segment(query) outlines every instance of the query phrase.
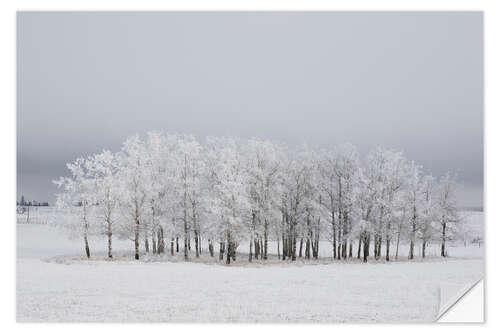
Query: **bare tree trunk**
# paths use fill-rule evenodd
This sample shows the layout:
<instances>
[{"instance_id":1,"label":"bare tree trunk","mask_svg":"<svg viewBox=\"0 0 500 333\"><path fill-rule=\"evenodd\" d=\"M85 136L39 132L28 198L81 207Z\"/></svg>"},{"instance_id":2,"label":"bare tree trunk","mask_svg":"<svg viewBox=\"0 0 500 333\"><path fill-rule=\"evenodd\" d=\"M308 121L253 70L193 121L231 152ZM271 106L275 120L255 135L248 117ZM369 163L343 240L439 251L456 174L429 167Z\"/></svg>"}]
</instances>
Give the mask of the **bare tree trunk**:
<instances>
[{"instance_id":1,"label":"bare tree trunk","mask_svg":"<svg viewBox=\"0 0 500 333\"><path fill-rule=\"evenodd\" d=\"M249 262L252 262L252 256L253 258L252 250L253 244L254 240L253 242L253 237L251 237L251 239L249 243Z\"/></svg>"},{"instance_id":2,"label":"bare tree trunk","mask_svg":"<svg viewBox=\"0 0 500 333\"><path fill-rule=\"evenodd\" d=\"M357 259L360 259L361 257L361 249L362 237L362 233L360 233L358 244Z\"/></svg>"},{"instance_id":3,"label":"bare tree trunk","mask_svg":"<svg viewBox=\"0 0 500 333\"><path fill-rule=\"evenodd\" d=\"M135 249L135 259L138 260L139 260L139 231L140 223L139 219L137 203L136 204L136 208L135 227L135 237L134 241Z\"/></svg>"},{"instance_id":4,"label":"bare tree trunk","mask_svg":"<svg viewBox=\"0 0 500 333\"><path fill-rule=\"evenodd\" d=\"M280 256L280 239L281 238L277 237L277 249L278 259L282 258Z\"/></svg>"},{"instance_id":5,"label":"bare tree trunk","mask_svg":"<svg viewBox=\"0 0 500 333\"><path fill-rule=\"evenodd\" d=\"M425 257L426 243L425 238L422 242L422 258L426 258Z\"/></svg>"},{"instance_id":6,"label":"bare tree trunk","mask_svg":"<svg viewBox=\"0 0 500 333\"><path fill-rule=\"evenodd\" d=\"M156 249L155 230L154 226L155 224L155 219L156 213L155 209L154 198L151 202L152 223L154 225L153 226L151 230L152 248L153 255L154 254L156 254ZM147 252L149 252L149 244L147 244L147 241L148 237L147 232L145 232L146 244Z\"/></svg>"},{"instance_id":7,"label":"bare tree trunk","mask_svg":"<svg viewBox=\"0 0 500 333\"><path fill-rule=\"evenodd\" d=\"M288 254L287 250L288 246L284 230L282 233L282 239L283 249L282 260L286 260L286 258L288 255Z\"/></svg>"},{"instance_id":8,"label":"bare tree trunk","mask_svg":"<svg viewBox=\"0 0 500 333\"><path fill-rule=\"evenodd\" d=\"M149 244L148 237L145 233L145 240L144 238L145 242L145 250L148 254L149 252Z\"/></svg>"},{"instance_id":9,"label":"bare tree trunk","mask_svg":"<svg viewBox=\"0 0 500 333\"><path fill-rule=\"evenodd\" d=\"M318 221L318 225L315 238L316 236L315 247L314 245L315 250L313 255L315 259L318 259L319 257L319 245L320 229L320 221Z\"/></svg>"},{"instance_id":10,"label":"bare tree trunk","mask_svg":"<svg viewBox=\"0 0 500 333\"><path fill-rule=\"evenodd\" d=\"M411 261L414 257L414 246L416 231L416 208L417 207L413 206L412 229L410 237L410 241L409 258Z\"/></svg>"},{"instance_id":11,"label":"bare tree trunk","mask_svg":"<svg viewBox=\"0 0 500 333\"><path fill-rule=\"evenodd\" d=\"M257 237L254 242L255 244L255 259L259 259L260 249L259 244L259 240Z\"/></svg>"},{"instance_id":12,"label":"bare tree trunk","mask_svg":"<svg viewBox=\"0 0 500 333\"><path fill-rule=\"evenodd\" d=\"M86 203L84 201L83 206L83 211L84 231L84 238L85 248L86 254L88 259L90 259L90 252L88 240L88 231L89 227L87 219L86 207ZM28 217L29 215L29 205L28 207Z\"/></svg>"},{"instance_id":13,"label":"bare tree trunk","mask_svg":"<svg viewBox=\"0 0 500 333\"><path fill-rule=\"evenodd\" d=\"M345 223L343 223L343 217L345 220L345 216L342 215L342 183L340 178L338 178L338 198L339 202L338 209L338 223L339 227L338 234L338 257L339 261L342 255L343 258L343 254L341 250L342 249L343 251L343 240L344 242L343 236L345 233Z\"/></svg>"},{"instance_id":14,"label":"bare tree trunk","mask_svg":"<svg viewBox=\"0 0 500 333\"><path fill-rule=\"evenodd\" d=\"M161 236L160 241L161 248L161 252L163 253L165 252L166 244L165 246L164 230L162 226L159 227L159 228Z\"/></svg>"},{"instance_id":15,"label":"bare tree trunk","mask_svg":"<svg viewBox=\"0 0 500 333\"><path fill-rule=\"evenodd\" d=\"M87 258L90 259L90 252L88 240L87 233L86 231L84 234L85 251L86 251Z\"/></svg>"},{"instance_id":16,"label":"bare tree trunk","mask_svg":"<svg viewBox=\"0 0 500 333\"><path fill-rule=\"evenodd\" d=\"M343 213L343 222L342 249L342 257L343 259L347 259L347 244L348 224L348 218L347 213L345 210Z\"/></svg>"},{"instance_id":17,"label":"bare tree trunk","mask_svg":"<svg viewBox=\"0 0 500 333\"><path fill-rule=\"evenodd\" d=\"M219 260L223 260L225 248L225 246L224 242L220 242Z\"/></svg>"},{"instance_id":18,"label":"bare tree trunk","mask_svg":"<svg viewBox=\"0 0 500 333\"><path fill-rule=\"evenodd\" d=\"M170 247L171 256L174 256L174 239L172 236L171 240Z\"/></svg>"},{"instance_id":19,"label":"bare tree trunk","mask_svg":"<svg viewBox=\"0 0 500 333\"><path fill-rule=\"evenodd\" d=\"M195 254L196 258L199 258L201 252L200 249L201 243L199 237L200 233L198 223L197 225L196 203L192 202L192 216L193 214L192 220L192 224L194 229L195 247Z\"/></svg>"},{"instance_id":20,"label":"bare tree trunk","mask_svg":"<svg viewBox=\"0 0 500 333\"><path fill-rule=\"evenodd\" d=\"M363 233L363 262L367 263L367 259L369 255L369 250L370 236L365 230Z\"/></svg>"},{"instance_id":21,"label":"bare tree trunk","mask_svg":"<svg viewBox=\"0 0 500 333\"><path fill-rule=\"evenodd\" d=\"M176 237L176 252L179 253L179 237Z\"/></svg>"},{"instance_id":22,"label":"bare tree trunk","mask_svg":"<svg viewBox=\"0 0 500 333\"><path fill-rule=\"evenodd\" d=\"M315 242L315 246L313 248L315 249L313 253L314 258L317 259L319 258L319 235L317 236L318 238Z\"/></svg>"},{"instance_id":23,"label":"bare tree trunk","mask_svg":"<svg viewBox=\"0 0 500 333\"><path fill-rule=\"evenodd\" d=\"M306 240L305 257L306 259L310 259L310 245L311 247L309 236Z\"/></svg>"},{"instance_id":24,"label":"bare tree trunk","mask_svg":"<svg viewBox=\"0 0 500 333\"><path fill-rule=\"evenodd\" d=\"M401 229L401 224L398 229L398 231L396 247L395 260L399 259L398 258L399 248L400 241Z\"/></svg>"},{"instance_id":25,"label":"bare tree trunk","mask_svg":"<svg viewBox=\"0 0 500 333\"><path fill-rule=\"evenodd\" d=\"M157 232L157 253L159 254L164 253L165 249L165 245L164 236L163 227L160 225Z\"/></svg>"},{"instance_id":26,"label":"bare tree trunk","mask_svg":"<svg viewBox=\"0 0 500 333\"><path fill-rule=\"evenodd\" d=\"M112 222L108 221L107 226L108 226L108 230L107 234L108 238L108 258L112 258L112 232L111 223Z\"/></svg>"},{"instance_id":27,"label":"bare tree trunk","mask_svg":"<svg viewBox=\"0 0 500 333\"><path fill-rule=\"evenodd\" d=\"M286 254L287 256L286 249L287 244L286 246L285 234L286 218L286 214L284 210L284 208L282 208L282 221L281 230L282 248L282 255L281 259L284 260L286 259Z\"/></svg>"},{"instance_id":28,"label":"bare tree trunk","mask_svg":"<svg viewBox=\"0 0 500 333\"><path fill-rule=\"evenodd\" d=\"M231 239L230 234L231 233L227 232L227 247L226 260L226 264L228 264L229 265L231 261Z\"/></svg>"},{"instance_id":29,"label":"bare tree trunk","mask_svg":"<svg viewBox=\"0 0 500 333\"><path fill-rule=\"evenodd\" d=\"M381 247L382 241L382 237L380 234L378 237L378 245L377 250L378 258L376 259L380 258L381 254Z\"/></svg>"},{"instance_id":30,"label":"bare tree trunk","mask_svg":"<svg viewBox=\"0 0 500 333\"><path fill-rule=\"evenodd\" d=\"M337 248L336 239L335 228L334 225L332 229L333 235L332 239L333 251L333 259L336 259L337 255L337 250L336 246Z\"/></svg>"},{"instance_id":31,"label":"bare tree trunk","mask_svg":"<svg viewBox=\"0 0 500 333\"><path fill-rule=\"evenodd\" d=\"M389 257L390 249L390 234L391 226L390 222L387 223L386 232L386 261L390 261L390 255Z\"/></svg>"},{"instance_id":32,"label":"bare tree trunk","mask_svg":"<svg viewBox=\"0 0 500 333\"><path fill-rule=\"evenodd\" d=\"M156 235L157 236L152 238L154 239L156 238L157 250L156 252L159 256L163 251L161 247L161 240L162 234L161 236L161 231L159 228L157 232L156 231Z\"/></svg>"},{"instance_id":33,"label":"bare tree trunk","mask_svg":"<svg viewBox=\"0 0 500 333\"><path fill-rule=\"evenodd\" d=\"M377 257L377 237L376 232L374 232L373 239L373 256L375 260Z\"/></svg>"},{"instance_id":34,"label":"bare tree trunk","mask_svg":"<svg viewBox=\"0 0 500 333\"><path fill-rule=\"evenodd\" d=\"M333 258L335 259L337 256L337 250L336 235L335 216L335 211L333 208L333 198L332 201L332 208L331 215L332 233L332 237L333 243L332 241L333 247Z\"/></svg>"},{"instance_id":35,"label":"bare tree trunk","mask_svg":"<svg viewBox=\"0 0 500 333\"><path fill-rule=\"evenodd\" d=\"M202 253L202 244L201 231L199 231L198 234L199 250L200 256Z\"/></svg>"},{"instance_id":36,"label":"bare tree trunk","mask_svg":"<svg viewBox=\"0 0 500 333\"><path fill-rule=\"evenodd\" d=\"M263 259L266 260L267 260L268 252L268 222L266 217L264 220L264 236L263 253Z\"/></svg>"},{"instance_id":37,"label":"bare tree trunk","mask_svg":"<svg viewBox=\"0 0 500 333\"><path fill-rule=\"evenodd\" d=\"M311 232L310 214L308 210L307 212L306 222L307 230L307 237L306 242L305 257L308 259L310 259L310 255L309 250L310 252L309 244L310 246L310 241L312 230ZM303 237L301 237L300 244L299 253L299 257L302 257Z\"/></svg>"},{"instance_id":38,"label":"bare tree trunk","mask_svg":"<svg viewBox=\"0 0 500 333\"><path fill-rule=\"evenodd\" d=\"M209 248L210 256L213 257L214 257L214 248L213 243L211 239L208 240L209 244Z\"/></svg>"},{"instance_id":39,"label":"bare tree trunk","mask_svg":"<svg viewBox=\"0 0 500 333\"><path fill-rule=\"evenodd\" d=\"M151 235L152 239L152 250L153 254L156 254L157 252L156 234L153 230Z\"/></svg>"},{"instance_id":40,"label":"bare tree trunk","mask_svg":"<svg viewBox=\"0 0 500 333\"><path fill-rule=\"evenodd\" d=\"M158 229L157 231L152 233L153 245L153 253L155 253L155 247L156 249L156 254L160 255L162 253L161 244L161 232L159 228Z\"/></svg>"},{"instance_id":41,"label":"bare tree trunk","mask_svg":"<svg viewBox=\"0 0 500 333\"><path fill-rule=\"evenodd\" d=\"M189 237L188 232L189 232L188 228L187 201L187 156L185 153L184 158L184 184L183 205L183 211L184 233L184 260L187 261L188 259L188 248L190 251Z\"/></svg>"},{"instance_id":42,"label":"bare tree trunk","mask_svg":"<svg viewBox=\"0 0 500 333\"><path fill-rule=\"evenodd\" d=\"M264 247L262 238L261 237L259 241L260 241L259 247L260 251L260 259L263 260L264 258Z\"/></svg>"},{"instance_id":43,"label":"bare tree trunk","mask_svg":"<svg viewBox=\"0 0 500 333\"><path fill-rule=\"evenodd\" d=\"M409 254L409 258L411 261L414 257L414 242L411 238L410 241Z\"/></svg>"},{"instance_id":44,"label":"bare tree trunk","mask_svg":"<svg viewBox=\"0 0 500 333\"><path fill-rule=\"evenodd\" d=\"M237 247L236 243L233 242L231 245L231 256L234 262L235 260L236 262L236 249Z\"/></svg>"},{"instance_id":45,"label":"bare tree trunk","mask_svg":"<svg viewBox=\"0 0 500 333\"><path fill-rule=\"evenodd\" d=\"M311 247L310 252L312 253L312 257L315 259L317 259L317 243L315 239L311 237L310 246Z\"/></svg>"},{"instance_id":46,"label":"bare tree trunk","mask_svg":"<svg viewBox=\"0 0 500 333\"><path fill-rule=\"evenodd\" d=\"M341 236L342 238L342 233L341 218L339 214L339 216L338 222L339 226L337 236L337 259L340 260L341 258L341 245L342 241Z\"/></svg>"},{"instance_id":47,"label":"bare tree trunk","mask_svg":"<svg viewBox=\"0 0 500 333\"><path fill-rule=\"evenodd\" d=\"M442 235L441 252L441 256L444 257L446 256L445 246L446 234L446 222L442 222Z\"/></svg>"},{"instance_id":48,"label":"bare tree trunk","mask_svg":"<svg viewBox=\"0 0 500 333\"><path fill-rule=\"evenodd\" d=\"M390 249L390 239L388 235L386 238L386 261L389 261L390 259L389 255Z\"/></svg>"},{"instance_id":49,"label":"bare tree trunk","mask_svg":"<svg viewBox=\"0 0 500 333\"><path fill-rule=\"evenodd\" d=\"M199 258L200 253L199 250L199 243L198 232L196 228L195 228L194 232L195 236L195 244L196 254L196 258Z\"/></svg>"}]
</instances>

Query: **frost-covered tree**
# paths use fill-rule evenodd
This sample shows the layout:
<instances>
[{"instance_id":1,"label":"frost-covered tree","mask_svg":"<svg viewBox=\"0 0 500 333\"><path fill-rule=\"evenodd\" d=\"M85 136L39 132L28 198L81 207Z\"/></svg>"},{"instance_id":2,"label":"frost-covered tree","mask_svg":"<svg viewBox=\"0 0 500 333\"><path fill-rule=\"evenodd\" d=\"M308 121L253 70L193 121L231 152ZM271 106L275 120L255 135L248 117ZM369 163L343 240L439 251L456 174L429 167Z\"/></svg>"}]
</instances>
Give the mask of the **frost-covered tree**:
<instances>
[{"instance_id":1,"label":"frost-covered tree","mask_svg":"<svg viewBox=\"0 0 500 333\"><path fill-rule=\"evenodd\" d=\"M401 152L396 152L379 148L377 148L368 154L368 165L369 173L372 178L371 183L375 192L374 199L375 197L375 212L371 216L371 221L373 225L374 237L374 256L377 260L381 255L381 249L383 238L385 238L386 254L386 261L389 261L389 257L391 241L393 234L393 222L397 218L398 201L398 197L403 188L403 183L406 178L405 169L405 160Z\"/></svg>"},{"instance_id":2,"label":"frost-covered tree","mask_svg":"<svg viewBox=\"0 0 500 333\"><path fill-rule=\"evenodd\" d=\"M405 206L404 205L405 212L405 216L408 222L409 244L409 252L408 256L409 260L414 259L414 249L418 230L420 215L420 209L422 202L421 179L421 167L411 162L407 170L407 175L406 190L404 194Z\"/></svg>"},{"instance_id":3,"label":"frost-covered tree","mask_svg":"<svg viewBox=\"0 0 500 333\"><path fill-rule=\"evenodd\" d=\"M437 202L437 214L439 219L441 235L440 239L441 243L441 256L443 257L447 256L446 249L446 241L450 239L450 234L455 231L456 225L460 220L458 212L458 207L456 197L456 191L457 187L456 176L448 172L440 178Z\"/></svg>"},{"instance_id":4,"label":"frost-covered tree","mask_svg":"<svg viewBox=\"0 0 500 333\"><path fill-rule=\"evenodd\" d=\"M279 220L279 209L281 194L281 184L280 177L282 154L280 147L268 141L263 141L256 139L252 139L247 142L244 150L246 172L248 177L249 195L251 202L251 213L252 217L249 229L250 231L250 254L249 258L251 261L252 243L263 236L263 242L262 257L265 261L268 256L268 240L270 232L270 224L277 224ZM256 256L260 255L257 250Z\"/></svg>"},{"instance_id":5,"label":"frost-covered tree","mask_svg":"<svg viewBox=\"0 0 500 333\"><path fill-rule=\"evenodd\" d=\"M112 259L112 247L113 225L117 218L116 210L118 209L119 193L120 192L119 183L117 178L118 164L115 154L105 149L102 153L91 156L87 159L85 163L89 178L92 183L94 191L95 209L100 221L102 222L102 229L101 233L107 236L108 240L108 257Z\"/></svg>"},{"instance_id":6,"label":"frost-covered tree","mask_svg":"<svg viewBox=\"0 0 500 333\"><path fill-rule=\"evenodd\" d=\"M77 158L74 162L66 164L71 174L69 177L61 177L53 182L63 191L57 195L56 207L61 211L64 211L66 219L62 219L65 223L64 225L72 232L76 230L83 237L86 256L90 258L90 251L88 239L92 231L94 223L91 220L91 210L95 204L96 194L95 184L89 176L89 172L87 168L85 159L81 158Z\"/></svg>"},{"instance_id":7,"label":"frost-covered tree","mask_svg":"<svg viewBox=\"0 0 500 333\"><path fill-rule=\"evenodd\" d=\"M330 233L330 239L332 243L333 254L333 258L337 258L337 232L339 229L339 224L336 219L336 215L338 208L338 185L336 169L336 160L337 154L333 151L322 151L318 157L318 171L319 175L318 182L319 189L323 196L322 204L325 206L329 213Z\"/></svg>"},{"instance_id":8,"label":"frost-covered tree","mask_svg":"<svg viewBox=\"0 0 500 333\"><path fill-rule=\"evenodd\" d=\"M284 250L283 259L288 257L295 262L297 255L297 238L298 234L302 229L310 202L313 195L313 187L312 183L314 170L314 163L313 154L307 147L303 146L300 150L293 153L294 157L289 159L284 169L282 184L283 188L282 201L282 209L284 216L286 235L284 243Z\"/></svg>"},{"instance_id":9,"label":"frost-covered tree","mask_svg":"<svg viewBox=\"0 0 500 333\"><path fill-rule=\"evenodd\" d=\"M247 189L248 180L243 163L244 162L238 149L238 144L236 140L232 138L207 138L207 156L210 191L209 207L212 217L218 221L215 225L220 241L220 253L226 252L226 263L230 265L231 257L234 261L237 246L243 239L243 233L245 229L244 222L251 207Z\"/></svg>"},{"instance_id":10,"label":"frost-covered tree","mask_svg":"<svg viewBox=\"0 0 500 333\"><path fill-rule=\"evenodd\" d=\"M118 155L119 167L118 177L120 182L120 205L124 215L125 219L122 230L127 238L133 235L135 253L135 259L139 260L139 248L141 225L141 219L144 214L146 198L146 162L145 145L137 134L127 139L124 143L121 153Z\"/></svg>"},{"instance_id":11,"label":"frost-covered tree","mask_svg":"<svg viewBox=\"0 0 500 333\"><path fill-rule=\"evenodd\" d=\"M167 222L171 221L172 203L176 197L176 193L174 193L174 178L175 158L172 152L177 141L177 137L173 135L164 136L161 132L150 132L147 134L146 145L144 175L144 184L146 197L145 202L143 231L144 229L146 247L148 237L151 237L152 253L163 254L166 248L165 241L165 229L172 226Z\"/></svg>"},{"instance_id":12,"label":"frost-covered tree","mask_svg":"<svg viewBox=\"0 0 500 333\"><path fill-rule=\"evenodd\" d=\"M202 147L193 136L178 137L177 151L178 185L181 200L180 205L182 212L181 218L183 222L184 242L184 259L187 260L189 256L189 251L191 235L191 230L194 230L196 257L199 257L200 249L200 222L202 187L205 166L202 157Z\"/></svg>"},{"instance_id":13,"label":"frost-covered tree","mask_svg":"<svg viewBox=\"0 0 500 333\"><path fill-rule=\"evenodd\" d=\"M359 169L359 161L358 154L355 147L349 144L339 146L336 150L336 161L334 171L337 177L337 192L339 224L340 242L337 255L345 259L352 256L352 239L353 223L357 215L355 203Z\"/></svg>"},{"instance_id":14,"label":"frost-covered tree","mask_svg":"<svg viewBox=\"0 0 500 333\"><path fill-rule=\"evenodd\" d=\"M422 243L422 258L425 258L426 254L426 248L428 243L432 240L433 236L437 234L437 225L436 221L437 215L435 200L434 201L435 193L435 179L431 176L424 176L421 182L421 196L422 194L418 232L418 236Z\"/></svg>"}]
</instances>

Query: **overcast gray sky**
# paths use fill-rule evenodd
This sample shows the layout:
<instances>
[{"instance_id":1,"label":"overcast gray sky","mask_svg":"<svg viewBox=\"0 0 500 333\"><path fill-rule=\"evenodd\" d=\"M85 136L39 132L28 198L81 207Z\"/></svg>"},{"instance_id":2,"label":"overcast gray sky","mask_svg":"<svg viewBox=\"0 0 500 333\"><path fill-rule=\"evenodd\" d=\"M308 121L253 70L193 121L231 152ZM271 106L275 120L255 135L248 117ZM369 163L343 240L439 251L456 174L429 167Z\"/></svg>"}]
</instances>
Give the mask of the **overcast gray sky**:
<instances>
[{"instance_id":1,"label":"overcast gray sky","mask_svg":"<svg viewBox=\"0 0 500 333\"><path fill-rule=\"evenodd\" d=\"M301 12L275 13L212 12L206 13L159 12L153 13L25 13L17 14L17 175L18 197L53 202L56 189L50 181L66 173L65 162L105 149L118 150L127 135L155 130L196 134L200 140L207 135L234 135L278 140L291 145L304 143L319 149L350 141L364 154L377 145L400 150L438 177L449 170L457 171L464 186L460 193L460 202L464 205L483 206L483 45L482 14L478 12L398 13Z\"/></svg>"}]
</instances>

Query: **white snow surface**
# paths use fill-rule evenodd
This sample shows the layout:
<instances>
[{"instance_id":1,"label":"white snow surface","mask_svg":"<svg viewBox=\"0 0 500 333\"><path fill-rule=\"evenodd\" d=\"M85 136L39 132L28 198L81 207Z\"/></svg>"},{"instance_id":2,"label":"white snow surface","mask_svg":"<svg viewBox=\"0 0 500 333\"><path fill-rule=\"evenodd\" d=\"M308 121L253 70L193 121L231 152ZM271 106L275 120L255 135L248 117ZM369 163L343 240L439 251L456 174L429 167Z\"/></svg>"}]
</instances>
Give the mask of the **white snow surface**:
<instances>
[{"instance_id":1,"label":"white snow surface","mask_svg":"<svg viewBox=\"0 0 500 333\"><path fill-rule=\"evenodd\" d=\"M94 259L86 260L83 256L83 242L79 239L71 240L49 225L17 224L17 320L21 322L264 322L431 322L437 318L440 302L440 285L468 285L483 276L483 249L477 246L449 247L450 258L444 259L436 258L437 246L430 246L426 260L418 259L411 263L404 261L386 263L382 260L363 264L356 260L341 262L326 258L309 262L300 259L295 263L282 262L273 257L264 265L259 260L248 266L248 256L238 252L237 262L228 267L207 256L205 247L202 259L197 262L182 262L181 253L177 257L145 255L138 262L131 260L133 245L131 241L114 240L115 261L105 261L106 241L102 239L92 240L91 249ZM332 251L327 242L321 242L322 253L326 256ZM400 252L402 257L406 256L406 247L402 246ZM270 250L275 249L276 244L270 243Z\"/></svg>"}]
</instances>

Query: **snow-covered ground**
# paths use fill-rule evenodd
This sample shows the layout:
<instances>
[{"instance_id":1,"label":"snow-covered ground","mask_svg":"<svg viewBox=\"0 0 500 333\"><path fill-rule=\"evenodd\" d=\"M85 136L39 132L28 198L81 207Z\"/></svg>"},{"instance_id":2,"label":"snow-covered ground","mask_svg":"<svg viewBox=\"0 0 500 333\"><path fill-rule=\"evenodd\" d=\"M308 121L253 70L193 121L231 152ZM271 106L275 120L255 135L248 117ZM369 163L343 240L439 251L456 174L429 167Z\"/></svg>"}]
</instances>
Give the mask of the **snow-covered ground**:
<instances>
[{"instance_id":1,"label":"snow-covered ground","mask_svg":"<svg viewBox=\"0 0 500 333\"><path fill-rule=\"evenodd\" d=\"M431 247L426 261L379 263L360 264L355 260L347 263L333 262L327 258L309 264L301 259L292 265L272 258L268 264L246 264L248 258L239 252L236 264L228 267L206 256L197 262L184 263L181 258L145 256L138 262L129 259L133 245L131 241L114 241L117 261L104 261L106 242L102 240L93 240L90 245L96 260L82 260L82 243L80 239L71 240L49 225L17 224L17 321L90 321L137 322L141 321L170 322L390 322L433 321L438 313L442 286L461 286L476 281L483 276L482 248L477 246L449 247L450 258L444 260L432 256L438 247ZM321 246L326 256L331 252L325 241ZM406 251L403 245L401 252L404 258ZM271 250L277 245L271 244Z\"/></svg>"}]
</instances>

